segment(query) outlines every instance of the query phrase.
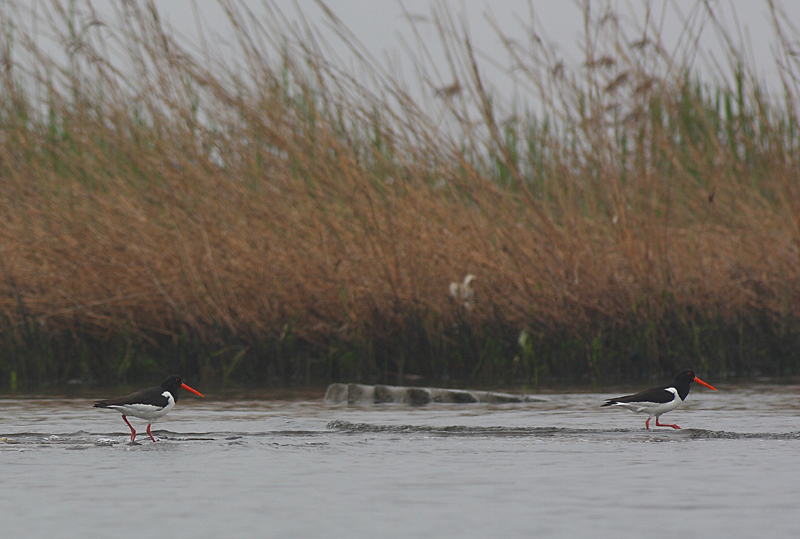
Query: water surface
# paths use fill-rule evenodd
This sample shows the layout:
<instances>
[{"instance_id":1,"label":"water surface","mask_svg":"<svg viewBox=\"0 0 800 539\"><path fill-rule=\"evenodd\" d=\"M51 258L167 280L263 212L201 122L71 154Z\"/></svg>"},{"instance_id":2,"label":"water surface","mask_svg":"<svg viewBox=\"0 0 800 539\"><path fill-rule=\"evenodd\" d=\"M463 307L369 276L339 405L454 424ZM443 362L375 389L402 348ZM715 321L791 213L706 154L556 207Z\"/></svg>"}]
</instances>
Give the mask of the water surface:
<instances>
[{"instance_id":1,"label":"water surface","mask_svg":"<svg viewBox=\"0 0 800 539\"><path fill-rule=\"evenodd\" d=\"M402 405L352 406L311 401L219 400L184 396L172 412L152 428L158 442L152 444L144 431L146 424L131 420L141 435L133 445L119 413L94 409L86 399L0 399L1 527L9 537L139 537L154 533L197 538L240 537L616 537L800 537L800 389L795 386L719 387L718 393L694 388L685 405L663 418L684 428L644 431L644 418L624 410L600 408L603 399L617 394L547 394L547 402L495 406L438 404L417 408Z\"/></svg>"}]
</instances>

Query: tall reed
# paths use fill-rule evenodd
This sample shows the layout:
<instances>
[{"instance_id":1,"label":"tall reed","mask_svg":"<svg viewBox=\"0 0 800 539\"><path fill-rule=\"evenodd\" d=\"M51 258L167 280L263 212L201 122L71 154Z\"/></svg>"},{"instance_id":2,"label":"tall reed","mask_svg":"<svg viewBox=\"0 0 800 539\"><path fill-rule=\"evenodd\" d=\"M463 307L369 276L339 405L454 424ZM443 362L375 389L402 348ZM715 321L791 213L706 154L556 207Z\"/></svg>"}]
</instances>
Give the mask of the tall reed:
<instances>
[{"instance_id":1,"label":"tall reed","mask_svg":"<svg viewBox=\"0 0 800 539\"><path fill-rule=\"evenodd\" d=\"M335 379L404 383L419 376L438 383L527 384L558 380L615 379L673 371L685 365L726 375L798 373L798 310L798 64L791 45L797 37L772 2L784 95L768 95L736 43L705 2L698 2L686 21L686 34L715 31L728 46L731 80L698 77L696 40L669 54L652 22L639 29L600 2L585 2L585 62L571 69L531 27L531 43L507 41L510 74L535 105L499 101L468 35L454 14L438 4L427 21L437 29L450 66L432 66L421 36L417 69L429 100L407 93L405 81L385 70L330 13L329 24L360 61L356 69L337 61L321 34L305 18L295 25L272 3L257 14L234 2L222 2L237 41L226 50L212 40L188 46L166 27L153 3L119 0L109 21L101 18L91 3L42 2L34 25L23 3L5 3L0 41L3 45L0 103L0 270L0 379L27 387L40 381L138 379L173 369L221 383L317 383ZM449 292L472 273L471 297ZM45 38L62 46L56 53L41 45Z\"/></svg>"}]
</instances>

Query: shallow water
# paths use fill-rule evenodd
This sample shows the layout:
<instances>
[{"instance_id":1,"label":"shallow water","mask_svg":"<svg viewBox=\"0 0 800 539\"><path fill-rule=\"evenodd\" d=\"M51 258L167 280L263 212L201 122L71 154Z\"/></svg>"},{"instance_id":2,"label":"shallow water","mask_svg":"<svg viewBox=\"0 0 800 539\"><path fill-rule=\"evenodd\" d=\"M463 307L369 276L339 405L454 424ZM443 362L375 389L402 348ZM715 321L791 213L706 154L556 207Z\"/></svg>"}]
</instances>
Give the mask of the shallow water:
<instances>
[{"instance_id":1,"label":"shallow water","mask_svg":"<svg viewBox=\"0 0 800 539\"><path fill-rule=\"evenodd\" d=\"M0 399L0 464L0 526L4 537L138 537L153 533L183 537L596 537L800 537L800 387L763 386L746 388L720 387L717 393L695 387L684 406L662 418L685 428L644 431L644 417L622 410L598 407L609 394L547 394L547 402L496 406L435 404L420 408L397 405L355 407L318 401L292 402L199 399L185 394L170 415L152 427L158 443L149 442L142 422L131 421L140 433L134 445L118 413L95 409L85 399Z\"/></svg>"}]
</instances>

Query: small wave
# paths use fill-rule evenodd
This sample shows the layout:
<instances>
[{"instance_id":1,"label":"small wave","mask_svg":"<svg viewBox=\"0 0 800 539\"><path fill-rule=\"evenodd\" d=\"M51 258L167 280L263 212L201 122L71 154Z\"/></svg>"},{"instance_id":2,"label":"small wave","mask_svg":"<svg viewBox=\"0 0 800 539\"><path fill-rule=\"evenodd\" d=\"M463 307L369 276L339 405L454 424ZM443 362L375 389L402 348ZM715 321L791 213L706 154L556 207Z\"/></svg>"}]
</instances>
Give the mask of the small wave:
<instances>
[{"instance_id":1,"label":"small wave","mask_svg":"<svg viewBox=\"0 0 800 539\"><path fill-rule=\"evenodd\" d=\"M34 432L10 434L0 434L0 450L55 447L70 449L143 446L169 446L173 449L197 443L210 443L228 446L247 445L253 442L260 444L271 441L280 445L296 443L298 447L323 446L327 441L320 441L318 437L339 433L345 435L356 434L423 435L443 437L526 438L532 439L602 441L643 443L650 442L669 442L713 440L800 440L800 432L733 432L686 428L681 430L646 430L638 428L619 428L601 429L546 426L494 426L382 424L352 422L341 420L334 420L327 423L326 430L311 431L305 430L284 430L249 432L232 431L176 433L167 431L154 433L161 444L152 444L147 436L130 443L127 433L88 433L83 431L57 434Z\"/></svg>"},{"instance_id":2,"label":"small wave","mask_svg":"<svg viewBox=\"0 0 800 539\"><path fill-rule=\"evenodd\" d=\"M741 433L726 431L712 431L700 429L692 429L687 430L690 438L699 440L706 439L731 439L735 440L742 439L773 440L795 440L800 439L800 432L776 433L765 432L757 433Z\"/></svg>"},{"instance_id":3,"label":"small wave","mask_svg":"<svg viewBox=\"0 0 800 539\"><path fill-rule=\"evenodd\" d=\"M500 436L527 435L543 436L565 434L587 434L601 432L595 429L581 429L557 427L515 427L493 426L462 426L458 425L444 426L408 425L380 425L365 423L354 423L335 419L327 424L328 429L341 432L356 433L368 432L375 433L428 433L448 435L496 435ZM602 432L632 432L628 429L611 429Z\"/></svg>"},{"instance_id":4,"label":"small wave","mask_svg":"<svg viewBox=\"0 0 800 539\"><path fill-rule=\"evenodd\" d=\"M735 440L739 439L788 440L800 439L800 432L778 433L763 432L753 433L741 433L725 431L713 431L700 429L664 430L620 429L589 429L558 427L532 427L470 426L388 425L349 422L335 419L327 424L328 429L345 433L420 433L457 436L519 436L542 437L583 437L601 439L622 439L627 438L639 441L698 440Z\"/></svg>"}]
</instances>

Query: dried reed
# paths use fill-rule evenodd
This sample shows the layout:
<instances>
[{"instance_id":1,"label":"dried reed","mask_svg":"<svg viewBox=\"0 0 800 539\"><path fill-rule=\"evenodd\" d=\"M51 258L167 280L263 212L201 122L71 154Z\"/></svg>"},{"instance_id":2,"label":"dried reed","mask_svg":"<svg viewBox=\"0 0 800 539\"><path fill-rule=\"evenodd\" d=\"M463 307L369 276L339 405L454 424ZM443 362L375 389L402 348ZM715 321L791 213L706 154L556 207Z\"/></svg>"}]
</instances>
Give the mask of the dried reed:
<instances>
[{"instance_id":1,"label":"dried reed","mask_svg":"<svg viewBox=\"0 0 800 539\"><path fill-rule=\"evenodd\" d=\"M585 3L585 63L571 70L531 28L531 44L507 43L516 82L540 103L535 112L495 101L467 34L453 14L437 6L431 17L449 57L451 79L441 81L423 53L417 67L432 99L420 103L331 17L330 23L362 62L354 72L337 63L318 32L306 20L295 26L271 3L259 16L232 2L222 2L237 36L233 54L210 43L186 46L163 25L153 4L119 0L114 22L102 20L91 5L53 1L41 4L34 30L13 22L33 16L13 0L3 8L0 114L0 268L0 376L22 384L75 378L121 380L176 368L212 380L316 382L338 379L402 382L410 376L507 384L644 375L688 365L725 374L797 372L800 212L798 205L798 64L791 45L798 38L772 3L785 95L767 96L729 33L701 1L687 17L686 32L717 31L729 47L733 79L710 84L696 78L696 45L667 53L653 23L636 29L599 3ZM449 289L472 273L469 302ZM64 46L58 53L46 53L41 35Z\"/></svg>"}]
</instances>

